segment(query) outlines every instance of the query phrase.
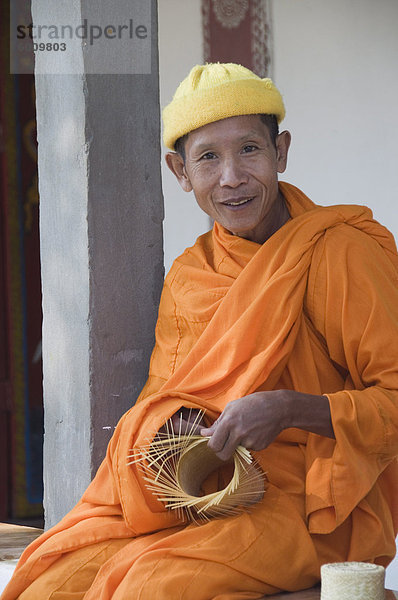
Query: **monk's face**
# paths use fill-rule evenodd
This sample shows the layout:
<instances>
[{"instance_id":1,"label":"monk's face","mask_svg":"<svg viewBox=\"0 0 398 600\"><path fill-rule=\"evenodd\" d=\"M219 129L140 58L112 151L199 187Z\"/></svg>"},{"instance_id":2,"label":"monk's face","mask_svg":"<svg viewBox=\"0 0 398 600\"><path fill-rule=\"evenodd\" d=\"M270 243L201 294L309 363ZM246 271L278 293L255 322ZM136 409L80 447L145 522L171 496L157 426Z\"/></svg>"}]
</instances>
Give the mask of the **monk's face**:
<instances>
[{"instance_id":1,"label":"monk's face","mask_svg":"<svg viewBox=\"0 0 398 600\"><path fill-rule=\"evenodd\" d=\"M189 191L193 190L198 204L207 214L234 234L261 243L287 220L281 221L282 213L287 210L279 193L277 175L285 170L290 137L289 132L284 132L277 137L276 148L272 141L268 128L257 115L248 115L228 118L206 125L190 133L185 144L185 163L179 154L169 153L166 158L168 165L175 174L184 190Z\"/></svg>"}]
</instances>

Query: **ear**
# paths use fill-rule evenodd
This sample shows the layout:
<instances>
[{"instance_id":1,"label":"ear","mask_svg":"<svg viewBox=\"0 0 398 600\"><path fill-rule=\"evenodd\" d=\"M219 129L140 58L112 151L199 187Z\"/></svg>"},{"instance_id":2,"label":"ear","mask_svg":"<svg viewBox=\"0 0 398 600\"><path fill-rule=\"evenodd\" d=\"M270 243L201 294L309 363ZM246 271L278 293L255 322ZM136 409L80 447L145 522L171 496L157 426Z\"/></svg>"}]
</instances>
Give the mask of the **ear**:
<instances>
[{"instance_id":1,"label":"ear","mask_svg":"<svg viewBox=\"0 0 398 600\"><path fill-rule=\"evenodd\" d=\"M165 159L167 164L169 168L176 177L179 183L184 191L189 192L193 189L189 178L186 172L184 161L182 157L179 153L174 152L170 152L165 155Z\"/></svg>"},{"instance_id":2,"label":"ear","mask_svg":"<svg viewBox=\"0 0 398 600\"><path fill-rule=\"evenodd\" d=\"M282 174L285 171L287 164L288 153L291 141L291 136L290 132L286 130L282 132L278 135L276 140L277 158L277 171Z\"/></svg>"}]
</instances>

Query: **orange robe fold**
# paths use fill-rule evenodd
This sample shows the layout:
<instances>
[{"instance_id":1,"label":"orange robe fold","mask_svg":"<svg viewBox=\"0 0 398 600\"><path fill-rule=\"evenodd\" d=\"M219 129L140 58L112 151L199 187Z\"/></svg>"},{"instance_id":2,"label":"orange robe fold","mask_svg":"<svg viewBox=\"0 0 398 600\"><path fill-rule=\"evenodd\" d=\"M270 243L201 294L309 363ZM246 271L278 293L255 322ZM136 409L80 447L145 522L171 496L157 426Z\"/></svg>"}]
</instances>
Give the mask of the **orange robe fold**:
<instances>
[{"instance_id":1,"label":"orange robe fold","mask_svg":"<svg viewBox=\"0 0 398 600\"><path fill-rule=\"evenodd\" d=\"M87 591L73 598L117 600L124 598L235 598L255 598L280 590L301 589L312 585L318 580L320 563L331 560L364 560L387 564L394 555L397 525L398 381L398 258L393 238L386 229L372 219L370 210L357 206L317 207L293 185L279 184L292 218L261 246L230 234L218 224L175 261L165 281L148 381L136 405L121 418L109 445L106 458L78 505L62 521L27 548L1 600L14 600L33 582L44 600L39 581L60 580L67 570L87 578ZM200 525L186 525L147 490L139 469L127 463L131 448L141 446L181 406L204 408L212 419L218 416L228 402L257 390L288 389L328 395L336 441L296 429L287 429L266 449L255 454L270 480L264 499L244 514ZM95 578L88 574L89 553L106 557ZM110 553L111 540L120 540Z\"/></svg>"}]
</instances>

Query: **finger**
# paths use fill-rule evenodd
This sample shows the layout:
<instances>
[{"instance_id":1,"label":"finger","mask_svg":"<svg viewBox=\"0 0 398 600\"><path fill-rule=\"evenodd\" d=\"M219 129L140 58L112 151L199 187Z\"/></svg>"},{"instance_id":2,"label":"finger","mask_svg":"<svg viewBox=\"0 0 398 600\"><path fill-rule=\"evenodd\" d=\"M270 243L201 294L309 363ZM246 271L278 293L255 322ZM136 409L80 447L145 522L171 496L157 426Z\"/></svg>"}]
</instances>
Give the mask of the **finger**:
<instances>
[{"instance_id":1,"label":"finger","mask_svg":"<svg viewBox=\"0 0 398 600\"><path fill-rule=\"evenodd\" d=\"M205 437L209 437L213 435L219 423L221 416L220 416L208 427L205 426L201 428L200 433L201 435Z\"/></svg>"},{"instance_id":2,"label":"finger","mask_svg":"<svg viewBox=\"0 0 398 600\"><path fill-rule=\"evenodd\" d=\"M230 435L221 451L216 452L217 455L221 460L226 461L230 460L233 456L237 447L240 443L236 440Z\"/></svg>"},{"instance_id":3,"label":"finger","mask_svg":"<svg viewBox=\"0 0 398 600\"><path fill-rule=\"evenodd\" d=\"M229 427L221 422L218 422L208 442L208 447L216 453L221 452L228 440L230 434Z\"/></svg>"},{"instance_id":4,"label":"finger","mask_svg":"<svg viewBox=\"0 0 398 600\"><path fill-rule=\"evenodd\" d=\"M216 428L216 424L214 422L210 427L206 428L201 427L203 428L200 429L200 434L205 437L210 437L214 432Z\"/></svg>"},{"instance_id":5,"label":"finger","mask_svg":"<svg viewBox=\"0 0 398 600\"><path fill-rule=\"evenodd\" d=\"M214 432L211 436L208 445L217 455L221 460L229 460L233 455L240 442L240 438L228 422L224 421L220 417Z\"/></svg>"}]
</instances>

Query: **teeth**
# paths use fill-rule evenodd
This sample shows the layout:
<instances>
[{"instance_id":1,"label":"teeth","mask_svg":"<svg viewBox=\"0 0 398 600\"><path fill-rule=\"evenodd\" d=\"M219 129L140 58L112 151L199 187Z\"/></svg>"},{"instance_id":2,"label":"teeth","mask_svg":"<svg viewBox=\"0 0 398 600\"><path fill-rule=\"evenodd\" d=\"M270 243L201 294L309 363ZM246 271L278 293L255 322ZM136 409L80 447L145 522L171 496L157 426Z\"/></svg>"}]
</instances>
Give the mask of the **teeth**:
<instances>
[{"instance_id":1,"label":"teeth","mask_svg":"<svg viewBox=\"0 0 398 600\"><path fill-rule=\"evenodd\" d=\"M247 201L252 200L252 198L248 198L238 202L234 202L228 203L226 204L232 206L237 206L249 202Z\"/></svg>"}]
</instances>

